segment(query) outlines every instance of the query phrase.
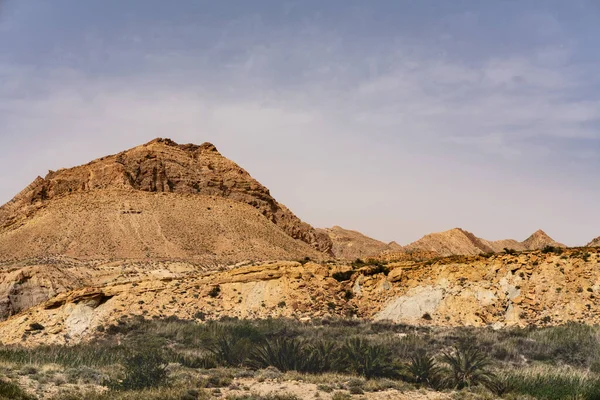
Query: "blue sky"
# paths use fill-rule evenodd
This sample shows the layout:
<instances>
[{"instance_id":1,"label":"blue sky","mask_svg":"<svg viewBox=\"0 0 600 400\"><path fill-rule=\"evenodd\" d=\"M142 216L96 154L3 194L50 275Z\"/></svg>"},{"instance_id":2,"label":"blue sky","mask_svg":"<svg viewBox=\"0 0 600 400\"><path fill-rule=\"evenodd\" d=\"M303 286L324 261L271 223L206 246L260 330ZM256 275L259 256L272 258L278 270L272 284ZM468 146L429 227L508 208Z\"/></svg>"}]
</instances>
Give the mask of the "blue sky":
<instances>
[{"instance_id":1,"label":"blue sky","mask_svg":"<svg viewBox=\"0 0 600 400\"><path fill-rule=\"evenodd\" d=\"M46 170L72 166L146 142L155 137L169 137L179 142L213 142L224 155L238 162L303 219L316 226L339 225L364 232L378 239L407 243L427 233L460 226L490 240L511 237L522 240L539 228L569 245L583 245L600 234L600 214L598 210L600 161L600 1L460 1L176 1L0 0L0 139L0 202L6 201Z\"/></svg>"}]
</instances>

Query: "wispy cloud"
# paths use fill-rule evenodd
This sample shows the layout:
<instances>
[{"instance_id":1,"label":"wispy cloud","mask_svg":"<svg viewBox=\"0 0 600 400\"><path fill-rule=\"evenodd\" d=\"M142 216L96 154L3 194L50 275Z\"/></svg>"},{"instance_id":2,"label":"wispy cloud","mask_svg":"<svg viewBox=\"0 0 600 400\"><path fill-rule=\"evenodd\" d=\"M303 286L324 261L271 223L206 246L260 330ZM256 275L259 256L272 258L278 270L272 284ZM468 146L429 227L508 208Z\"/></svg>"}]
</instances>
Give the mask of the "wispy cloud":
<instances>
[{"instance_id":1,"label":"wispy cloud","mask_svg":"<svg viewBox=\"0 0 600 400\"><path fill-rule=\"evenodd\" d=\"M362 230L386 240L410 241L427 232L461 225L491 239L513 236L520 238L540 227L575 245L599 234L600 218L589 217L599 190L588 184L597 175L600 144L600 79L596 74L600 59L585 58L577 36L570 33L561 22L546 13L506 16L508 23L522 30L535 23L541 33L527 45L517 43L497 51L486 51L475 32L460 29L481 28L482 11L473 3L472 11L437 16L452 29L424 35L416 23L413 34L390 23L386 28L359 12L332 19L332 15L309 10L285 24L259 12L222 18L221 23L200 24L195 18L163 21L152 26L130 22L120 34L103 35L101 20L83 39L57 49L51 59L29 62L26 56L0 56L0 133L4 141L0 168L18 170L0 177L0 200L7 200L46 168L56 169L80 163L162 136L190 142L213 141L226 154L251 172L303 218L316 225L338 224ZM413 17L428 23L427 10ZM467 52L465 40L472 37L473 52ZM277 18L290 18L290 8Z\"/></svg>"}]
</instances>

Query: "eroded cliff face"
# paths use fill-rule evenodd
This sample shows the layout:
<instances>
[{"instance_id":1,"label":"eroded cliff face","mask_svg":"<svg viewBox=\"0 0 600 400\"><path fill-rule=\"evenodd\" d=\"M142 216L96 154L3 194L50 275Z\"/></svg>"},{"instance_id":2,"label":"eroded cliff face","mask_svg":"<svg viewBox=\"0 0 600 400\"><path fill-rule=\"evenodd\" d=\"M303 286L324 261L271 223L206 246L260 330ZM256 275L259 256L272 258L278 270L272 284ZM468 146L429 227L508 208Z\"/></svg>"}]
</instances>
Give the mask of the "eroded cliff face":
<instances>
[{"instance_id":1,"label":"eroded cliff face","mask_svg":"<svg viewBox=\"0 0 600 400\"><path fill-rule=\"evenodd\" d=\"M115 155L102 158L82 166L51 172L44 178L38 178L30 185L7 204L0 208L0 227L5 229L23 222L41 207L59 197L79 192L102 190L129 190L185 194L196 194L222 197L252 206L291 237L309 244L320 252L330 253L332 244L327 235L319 232L303 222L284 206L278 203L270 194L269 190L251 177L249 173L230 160L222 156L212 144L206 143L199 145L180 145L168 139L156 139L146 144Z\"/></svg>"},{"instance_id":2,"label":"eroded cliff face","mask_svg":"<svg viewBox=\"0 0 600 400\"><path fill-rule=\"evenodd\" d=\"M116 261L107 266L95 265L94 270L104 283L72 290L64 290L53 297L0 323L0 335L5 343L32 345L44 343L74 343L89 339L122 317L138 315L148 318L173 316L196 320L215 319L224 316L248 318L287 317L305 319L340 316L393 321L401 323L446 326L474 325L492 327L559 324L569 321L600 323L600 256L597 249L567 249L561 254L536 251L513 255L503 255L443 258L435 261L405 261L388 264L387 271L373 265L356 269L342 264L279 262L257 265L236 265L224 271L212 272L184 262L129 263Z\"/></svg>"}]
</instances>

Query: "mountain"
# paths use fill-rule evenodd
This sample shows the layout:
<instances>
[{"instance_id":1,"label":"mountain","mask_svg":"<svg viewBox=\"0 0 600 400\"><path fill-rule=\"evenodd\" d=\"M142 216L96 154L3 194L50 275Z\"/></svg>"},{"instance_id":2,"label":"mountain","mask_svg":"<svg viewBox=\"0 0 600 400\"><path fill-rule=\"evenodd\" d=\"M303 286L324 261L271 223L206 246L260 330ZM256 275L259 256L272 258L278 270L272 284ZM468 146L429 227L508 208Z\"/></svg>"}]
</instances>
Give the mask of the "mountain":
<instances>
[{"instance_id":1,"label":"mountain","mask_svg":"<svg viewBox=\"0 0 600 400\"><path fill-rule=\"evenodd\" d=\"M560 247L566 247L564 244L556 242L555 240L550 237L542 230L539 230L534 233L528 238L524 241L522 243L527 250L531 250L542 249L547 246Z\"/></svg>"},{"instance_id":2,"label":"mountain","mask_svg":"<svg viewBox=\"0 0 600 400\"><path fill-rule=\"evenodd\" d=\"M328 235L333 244L332 250L336 258L351 260L361 259L375 256L386 251L401 251L403 247L394 242L387 243L371 238L357 231L352 230L348 230L338 226L329 228L319 230Z\"/></svg>"},{"instance_id":3,"label":"mountain","mask_svg":"<svg viewBox=\"0 0 600 400\"><path fill-rule=\"evenodd\" d=\"M538 230L523 242L519 242L513 239L509 239L494 241L490 241L477 237L473 234L460 228L455 228L444 232L428 234L421 239L404 247L407 250L422 250L435 252L442 256L459 255L474 255L484 253L496 253L501 252L506 248L518 251L535 250L541 249L547 246L562 247L566 247L565 245L555 241L542 230Z\"/></svg>"},{"instance_id":4,"label":"mountain","mask_svg":"<svg viewBox=\"0 0 600 400\"><path fill-rule=\"evenodd\" d=\"M0 259L61 255L92 258L178 258L232 262L245 260L288 259L308 256L317 258L331 251L332 243L328 236L305 223L273 198L268 190L235 163L222 156L211 143L180 145L168 139L155 139L147 144L73 168L51 172L44 178L39 177L7 204L0 208Z\"/></svg>"},{"instance_id":5,"label":"mountain","mask_svg":"<svg viewBox=\"0 0 600 400\"><path fill-rule=\"evenodd\" d=\"M490 246L488 242L481 240L471 233L460 228L455 228L444 232L428 234L417 241L405 246L405 250L423 250L437 253L442 256L459 255L474 255L482 253L494 252L494 249Z\"/></svg>"},{"instance_id":6,"label":"mountain","mask_svg":"<svg viewBox=\"0 0 600 400\"><path fill-rule=\"evenodd\" d=\"M600 237L598 237L594 239L585 246L589 247L600 247Z\"/></svg>"}]
</instances>

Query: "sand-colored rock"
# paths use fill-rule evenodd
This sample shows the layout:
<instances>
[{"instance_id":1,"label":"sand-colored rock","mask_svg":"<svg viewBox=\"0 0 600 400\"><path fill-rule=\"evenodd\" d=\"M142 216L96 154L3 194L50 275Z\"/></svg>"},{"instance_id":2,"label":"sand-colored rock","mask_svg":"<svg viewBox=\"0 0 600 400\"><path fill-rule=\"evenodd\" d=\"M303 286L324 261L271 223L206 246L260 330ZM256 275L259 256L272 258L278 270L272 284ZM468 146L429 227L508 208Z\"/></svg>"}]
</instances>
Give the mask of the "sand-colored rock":
<instances>
[{"instance_id":1,"label":"sand-colored rock","mask_svg":"<svg viewBox=\"0 0 600 400\"><path fill-rule=\"evenodd\" d=\"M63 255L85 259L180 259L193 260L207 264L230 264L246 260L299 259L308 256L317 259L323 255L304 242L292 238L255 208L246 204L215 196L173 193L157 193L129 190L92 190L58 196L45 203L27 218L0 231L0 255L4 258L26 258Z\"/></svg>"},{"instance_id":2,"label":"sand-colored rock","mask_svg":"<svg viewBox=\"0 0 600 400\"><path fill-rule=\"evenodd\" d=\"M556 242L555 240L550 237L542 230L539 230L534 233L528 238L522 242L527 250L531 250L542 249L547 246L560 247L566 247L564 244Z\"/></svg>"},{"instance_id":3,"label":"sand-colored rock","mask_svg":"<svg viewBox=\"0 0 600 400\"><path fill-rule=\"evenodd\" d=\"M490 252L495 252L489 245L471 233L459 228L455 228L444 232L429 234L417 241L404 247L408 250L414 250L418 249L435 252L443 256L455 255L459 254L464 255L473 255Z\"/></svg>"},{"instance_id":4,"label":"sand-colored rock","mask_svg":"<svg viewBox=\"0 0 600 400\"><path fill-rule=\"evenodd\" d=\"M591 248L583 252L578 249L565 249L562 254L533 252L514 255L500 254L489 256L455 256L424 262L406 261L388 265L390 274L366 268L357 269L348 281L332 279L334 272L348 270L350 266L312 263L280 262L237 267L223 271L212 271L191 267L187 269L154 261L134 264L129 261L95 266L98 274L108 277L112 272L100 272L105 269L120 268L124 276L105 279L106 284L62 292L41 304L12 316L0 324L0 336L4 342L31 345L46 343L76 343L98 334L98 330L115 323L121 316L138 315L149 318L175 316L188 319L213 319L225 316L244 318L290 317L304 320L333 316L355 316L368 319L390 320L400 323L446 326L476 326L553 325L572 321L600 324L600 251ZM160 268L170 271L170 275L160 278L149 272ZM43 330L30 330L31 323L41 323Z\"/></svg>"},{"instance_id":5,"label":"sand-colored rock","mask_svg":"<svg viewBox=\"0 0 600 400\"><path fill-rule=\"evenodd\" d=\"M102 158L78 167L51 172L44 178L38 178L8 203L0 208L0 234L27 222L38 211L64 196L80 193L93 193L101 197L100 190L130 190L154 193L179 194L191 196L215 196L250 205L289 236L309 244L321 252L330 252L331 242L327 235L318 232L309 225L303 222L284 206L278 203L270 194L269 190L254 179L243 169L233 162L222 156L212 144L206 143L199 145L180 145L168 139L156 139L146 144L115 155ZM128 210L135 214L138 210L117 198L113 198L123 212ZM6 257L6 253L0 255Z\"/></svg>"},{"instance_id":6,"label":"sand-colored rock","mask_svg":"<svg viewBox=\"0 0 600 400\"><path fill-rule=\"evenodd\" d=\"M600 247L600 237L598 237L594 239L588 244L587 243L587 247Z\"/></svg>"}]
</instances>

